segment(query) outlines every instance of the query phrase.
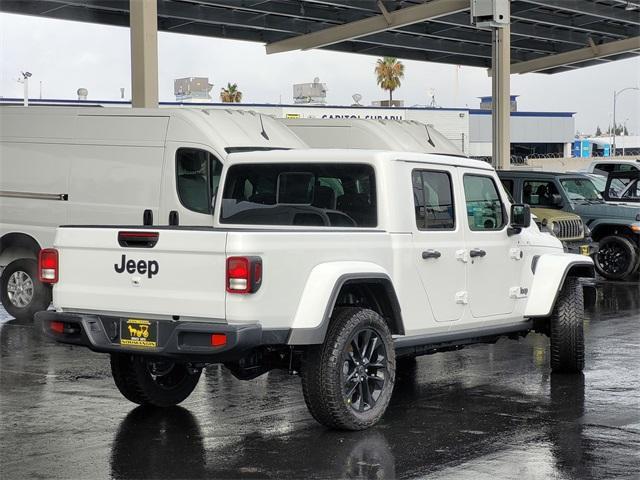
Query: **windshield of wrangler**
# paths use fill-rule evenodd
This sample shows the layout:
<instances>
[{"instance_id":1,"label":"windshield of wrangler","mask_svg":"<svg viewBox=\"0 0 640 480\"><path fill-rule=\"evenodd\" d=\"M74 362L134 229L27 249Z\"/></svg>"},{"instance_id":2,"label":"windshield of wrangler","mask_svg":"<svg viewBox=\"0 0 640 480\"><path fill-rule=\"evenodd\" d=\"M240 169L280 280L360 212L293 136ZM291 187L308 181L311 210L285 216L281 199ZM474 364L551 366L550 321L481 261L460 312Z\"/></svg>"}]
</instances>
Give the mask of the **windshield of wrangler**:
<instances>
[{"instance_id":1,"label":"windshield of wrangler","mask_svg":"<svg viewBox=\"0 0 640 480\"><path fill-rule=\"evenodd\" d=\"M221 223L247 225L283 225L321 227L375 227L377 223L375 176L373 167L365 164L294 163L246 164L231 166L226 177L221 206Z\"/></svg>"},{"instance_id":2,"label":"windshield of wrangler","mask_svg":"<svg viewBox=\"0 0 640 480\"><path fill-rule=\"evenodd\" d=\"M602 197L590 179L586 178L582 179L564 179L560 181L569 198L574 201L583 201L602 200Z\"/></svg>"}]
</instances>

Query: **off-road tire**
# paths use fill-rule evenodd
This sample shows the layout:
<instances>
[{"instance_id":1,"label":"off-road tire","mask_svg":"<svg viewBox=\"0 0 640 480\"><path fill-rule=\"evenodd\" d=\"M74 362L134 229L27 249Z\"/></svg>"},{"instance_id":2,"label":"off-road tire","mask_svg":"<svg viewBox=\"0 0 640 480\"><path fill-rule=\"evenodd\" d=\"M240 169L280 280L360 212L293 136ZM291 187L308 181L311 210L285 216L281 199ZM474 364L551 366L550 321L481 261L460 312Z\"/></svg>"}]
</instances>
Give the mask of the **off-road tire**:
<instances>
[{"instance_id":1,"label":"off-road tire","mask_svg":"<svg viewBox=\"0 0 640 480\"><path fill-rule=\"evenodd\" d=\"M176 405L185 400L197 386L201 373L200 369L194 370L190 369L187 364L175 363L172 380L175 379L175 385L168 387L162 385L152 377L149 367L149 360L145 357L139 355L123 354L111 354L111 369L115 384L124 397L136 404L159 407L168 407Z\"/></svg>"},{"instance_id":2,"label":"off-road tire","mask_svg":"<svg viewBox=\"0 0 640 480\"><path fill-rule=\"evenodd\" d=\"M330 428L345 430L363 430L376 424L384 414L391 398L395 379L395 355L392 336L385 320L373 310L349 307L336 309L333 315L323 344L310 346L305 353L301 368L302 387L305 401L312 416L320 423ZM362 329L372 329L383 342L386 356L386 380L375 406L364 412L356 412L344 399L342 371L344 359L343 353L353 334Z\"/></svg>"},{"instance_id":3,"label":"off-road tire","mask_svg":"<svg viewBox=\"0 0 640 480\"><path fill-rule=\"evenodd\" d=\"M605 278L611 280L622 280L632 275L638 267L639 261L639 254L638 249L631 240L622 236L613 235L603 238L599 242L599 250L594 256L594 261L595 267L598 273ZM621 250L626 257L627 261L620 271L614 272L607 270L606 265L603 258L606 253L608 246Z\"/></svg>"},{"instance_id":4,"label":"off-road tire","mask_svg":"<svg viewBox=\"0 0 640 480\"><path fill-rule=\"evenodd\" d=\"M550 322L551 351L550 358L551 369L555 373L580 373L584 367L584 336L583 327L584 311L583 290L578 278L570 277L565 280L564 285L558 296Z\"/></svg>"},{"instance_id":5,"label":"off-road tire","mask_svg":"<svg viewBox=\"0 0 640 480\"><path fill-rule=\"evenodd\" d=\"M29 321L33 319L34 314L47 309L51 303L52 297L51 287L39 281L37 260L25 258L13 261L5 267L0 278L0 299L4 308L10 315L19 320L24 321ZM18 307L12 303L9 297L8 286L11 276L18 271L22 271L29 276L33 284L33 296L30 302L23 307Z\"/></svg>"}]
</instances>

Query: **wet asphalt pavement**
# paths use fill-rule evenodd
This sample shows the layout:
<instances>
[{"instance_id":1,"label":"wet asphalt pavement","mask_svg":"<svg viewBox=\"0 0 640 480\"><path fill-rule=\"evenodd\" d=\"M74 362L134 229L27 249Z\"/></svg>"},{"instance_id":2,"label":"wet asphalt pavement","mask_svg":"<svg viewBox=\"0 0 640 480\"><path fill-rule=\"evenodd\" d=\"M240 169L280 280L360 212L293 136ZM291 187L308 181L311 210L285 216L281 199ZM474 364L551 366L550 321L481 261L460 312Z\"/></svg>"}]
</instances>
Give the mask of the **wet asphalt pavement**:
<instances>
[{"instance_id":1,"label":"wet asphalt pavement","mask_svg":"<svg viewBox=\"0 0 640 480\"><path fill-rule=\"evenodd\" d=\"M42 337L30 323L19 323L0 312L0 475L1 479L106 478L424 478L515 479L542 478L579 479L640 478L640 288L637 283L598 283L598 300L585 325L587 358L584 376L550 375L548 338L533 334L518 342L509 340L423 357L400 370L392 402L381 424L365 432L332 432L315 423L304 405L299 379L277 371L245 383L235 379L221 367L208 367L195 392L179 407L161 410L137 408L118 394L110 375L108 357L75 347L59 345Z\"/></svg>"}]
</instances>

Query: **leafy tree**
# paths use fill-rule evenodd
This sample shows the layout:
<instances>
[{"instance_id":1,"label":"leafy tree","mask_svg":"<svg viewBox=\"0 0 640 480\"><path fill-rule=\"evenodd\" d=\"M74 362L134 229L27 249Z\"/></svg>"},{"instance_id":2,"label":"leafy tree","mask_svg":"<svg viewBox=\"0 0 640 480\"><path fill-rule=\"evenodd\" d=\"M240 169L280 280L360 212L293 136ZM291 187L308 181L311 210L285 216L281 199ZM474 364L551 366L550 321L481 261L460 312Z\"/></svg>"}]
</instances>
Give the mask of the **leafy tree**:
<instances>
[{"instance_id":1,"label":"leafy tree","mask_svg":"<svg viewBox=\"0 0 640 480\"><path fill-rule=\"evenodd\" d=\"M377 60L376 66L374 72L377 78L377 84L384 90L389 91L389 101L391 105L393 91L401 86L401 81L404 76L404 65L394 57L384 57Z\"/></svg>"},{"instance_id":2,"label":"leafy tree","mask_svg":"<svg viewBox=\"0 0 640 480\"><path fill-rule=\"evenodd\" d=\"M229 103L237 103L241 102L242 98L242 92L238 90L237 84L228 83L227 87L221 89L220 94L220 98L222 102Z\"/></svg>"}]
</instances>

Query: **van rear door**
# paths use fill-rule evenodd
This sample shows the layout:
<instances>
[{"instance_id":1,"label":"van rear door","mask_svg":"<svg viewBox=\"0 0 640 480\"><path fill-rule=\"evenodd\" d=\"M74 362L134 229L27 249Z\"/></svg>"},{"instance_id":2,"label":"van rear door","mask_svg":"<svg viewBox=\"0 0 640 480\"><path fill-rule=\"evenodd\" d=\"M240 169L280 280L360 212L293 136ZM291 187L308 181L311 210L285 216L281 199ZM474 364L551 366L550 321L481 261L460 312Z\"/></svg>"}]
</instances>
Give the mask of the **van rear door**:
<instances>
[{"instance_id":1,"label":"van rear door","mask_svg":"<svg viewBox=\"0 0 640 480\"><path fill-rule=\"evenodd\" d=\"M54 286L55 309L86 312L98 311L119 316L133 316L153 319L210 320L225 319L225 249L227 233L210 229L167 229L89 228L63 227L58 229L55 246L59 251L59 283Z\"/></svg>"}]
</instances>

